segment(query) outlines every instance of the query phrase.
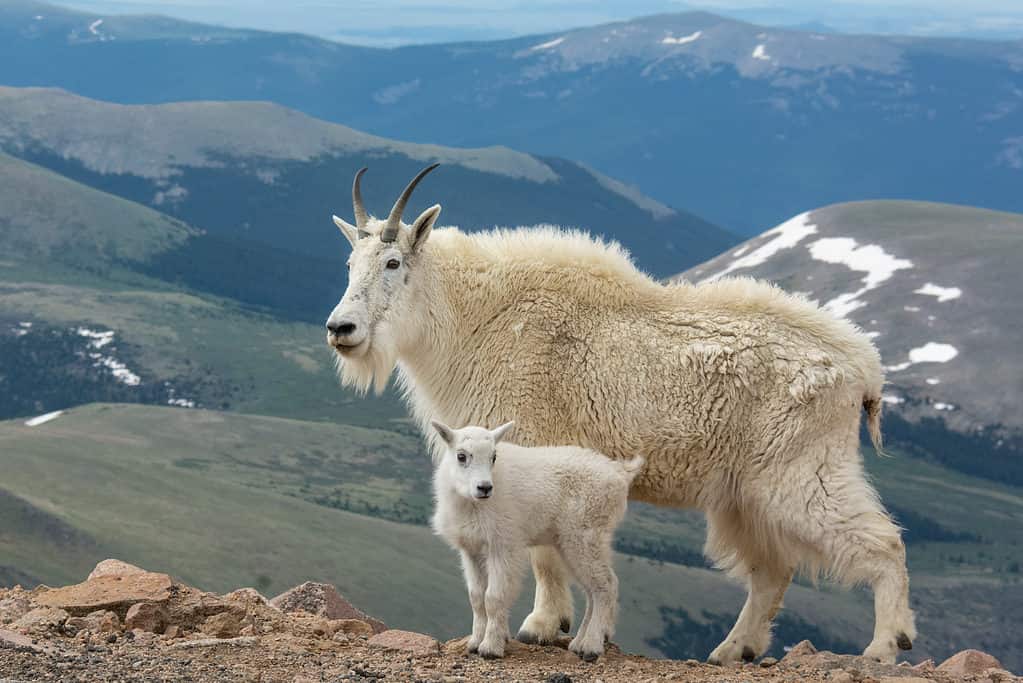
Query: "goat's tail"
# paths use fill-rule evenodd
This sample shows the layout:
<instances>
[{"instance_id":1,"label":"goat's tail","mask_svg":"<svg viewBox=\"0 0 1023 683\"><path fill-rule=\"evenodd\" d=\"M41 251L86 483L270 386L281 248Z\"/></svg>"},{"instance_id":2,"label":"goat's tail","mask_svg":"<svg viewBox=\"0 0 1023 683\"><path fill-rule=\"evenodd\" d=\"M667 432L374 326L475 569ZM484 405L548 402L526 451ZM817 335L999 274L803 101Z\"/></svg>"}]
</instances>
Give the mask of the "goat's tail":
<instances>
[{"instance_id":1,"label":"goat's tail","mask_svg":"<svg viewBox=\"0 0 1023 683\"><path fill-rule=\"evenodd\" d=\"M637 456L627 461L618 461L621 467L630 480L636 476L645 464L645 458L641 456Z\"/></svg>"},{"instance_id":2,"label":"goat's tail","mask_svg":"<svg viewBox=\"0 0 1023 683\"><path fill-rule=\"evenodd\" d=\"M882 400L880 394L873 396L865 396L863 400L863 407L867 416L867 427L869 436L876 454L883 457L887 456L883 449L883 442L881 428L882 406Z\"/></svg>"}]
</instances>

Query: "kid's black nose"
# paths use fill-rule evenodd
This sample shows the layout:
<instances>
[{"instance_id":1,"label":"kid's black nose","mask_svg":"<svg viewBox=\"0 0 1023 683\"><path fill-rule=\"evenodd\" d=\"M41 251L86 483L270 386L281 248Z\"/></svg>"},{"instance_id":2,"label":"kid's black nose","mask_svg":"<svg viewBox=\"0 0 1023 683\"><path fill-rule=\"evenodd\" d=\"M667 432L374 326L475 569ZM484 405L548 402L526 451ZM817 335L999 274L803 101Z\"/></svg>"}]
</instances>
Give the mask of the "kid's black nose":
<instances>
[{"instance_id":1,"label":"kid's black nose","mask_svg":"<svg viewBox=\"0 0 1023 683\"><path fill-rule=\"evenodd\" d=\"M493 489L493 485L489 483L482 483L477 485L477 489L480 494L485 497L490 495L490 494Z\"/></svg>"}]
</instances>

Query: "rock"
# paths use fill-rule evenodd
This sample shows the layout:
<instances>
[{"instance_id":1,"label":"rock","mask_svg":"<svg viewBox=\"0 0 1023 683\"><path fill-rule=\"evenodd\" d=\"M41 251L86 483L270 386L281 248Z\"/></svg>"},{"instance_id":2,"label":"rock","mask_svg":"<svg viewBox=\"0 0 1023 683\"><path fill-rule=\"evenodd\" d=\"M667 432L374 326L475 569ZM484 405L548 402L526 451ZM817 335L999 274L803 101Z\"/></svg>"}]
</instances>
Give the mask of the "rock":
<instances>
[{"instance_id":1,"label":"rock","mask_svg":"<svg viewBox=\"0 0 1023 683\"><path fill-rule=\"evenodd\" d=\"M236 612L226 611L209 616L203 623L200 630L207 635L217 638L224 639L238 637L243 626L243 615Z\"/></svg>"},{"instance_id":2,"label":"rock","mask_svg":"<svg viewBox=\"0 0 1023 683\"><path fill-rule=\"evenodd\" d=\"M951 675L961 677L972 674L979 674L989 668L1002 669L1001 663L994 656L977 650L969 649L960 652L950 657L937 667L937 671Z\"/></svg>"},{"instance_id":3,"label":"rock","mask_svg":"<svg viewBox=\"0 0 1023 683\"><path fill-rule=\"evenodd\" d=\"M817 650L809 640L803 640L791 648L782 659L783 662L790 662L797 659L811 655L816 654Z\"/></svg>"},{"instance_id":4,"label":"rock","mask_svg":"<svg viewBox=\"0 0 1023 683\"><path fill-rule=\"evenodd\" d=\"M927 659L911 667L912 671L920 673L927 673L931 672L935 670L935 665L932 659Z\"/></svg>"},{"instance_id":5,"label":"rock","mask_svg":"<svg viewBox=\"0 0 1023 683\"><path fill-rule=\"evenodd\" d=\"M350 635L364 635L368 637L373 636L375 632L372 626L368 623L360 619L339 619L331 621L335 632L340 631Z\"/></svg>"},{"instance_id":6,"label":"rock","mask_svg":"<svg viewBox=\"0 0 1023 683\"><path fill-rule=\"evenodd\" d=\"M981 674L994 683L1006 683L1020 680L1013 674L1006 670L998 668L988 668Z\"/></svg>"},{"instance_id":7,"label":"rock","mask_svg":"<svg viewBox=\"0 0 1023 683\"><path fill-rule=\"evenodd\" d=\"M10 623L18 619L32 609L31 604L30 593L19 587L14 588L6 591L0 597L0 625Z\"/></svg>"},{"instance_id":8,"label":"rock","mask_svg":"<svg viewBox=\"0 0 1023 683\"><path fill-rule=\"evenodd\" d=\"M72 617L67 620L65 626L79 631L84 630L99 633L116 633L122 631L122 625L120 619L115 612L104 610L99 610L90 613L83 617Z\"/></svg>"},{"instance_id":9,"label":"rock","mask_svg":"<svg viewBox=\"0 0 1023 683\"><path fill-rule=\"evenodd\" d=\"M0 629L0 648L5 648L21 650L38 651L38 649L33 643L31 638L19 633L4 629Z\"/></svg>"},{"instance_id":10,"label":"rock","mask_svg":"<svg viewBox=\"0 0 1023 683\"><path fill-rule=\"evenodd\" d=\"M306 582L287 591L270 600L270 604L284 612L303 611L330 619L357 619L369 623L376 634L386 630L386 624L367 615L349 603L332 585L324 583Z\"/></svg>"},{"instance_id":11,"label":"rock","mask_svg":"<svg viewBox=\"0 0 1023 683\"><path fill-rule=\"evenodd\" d=\"M266 606L270 604L268 600L254 588L239 588L224 595L223 598L228 601L233 602L240 603L244 605L257 605Z\"/></svg>"},{"instance_id":12,"label":"rock","mask_svg":"<svg viewBox=\"0 0 1023 683\"><path fill-rule=\"evenodd\" d=\"M126 613L125 622L125 628L132 630L139 630L151 633L163 633L167 623L167 617L165 609L157 604L146 602L140 602L131 606Z\"/></svg>"},{"instance_id":13,"label":"rock","mask_svg":"<svg viewBox=\"0 0 1023 683\"><path fill-rule=\"evenodd\" d=\"M223 639L211 638L179 642L168 646L177 649L184 649L201 648L221 646L238 647L250 647L258 644L258 637L236 637L238 638Z\"/></svg>"},{"instance_id":14,"label":"rock","mask_svg":"<svg viewBox=\"0 0 1023 683\"><path fill-rule=\"evenodd\" d=\"M850 673L842 670L832 670L828 675L827 680L831 683L853 683L855 679Z\"/></svg>"},{"instance_id":15,"label":"rock","mask_svg":"<svg viewBox=\"0 0 1023 683\"><path fill-rule=\"evenodd\" d=\"M164 631L163 635L164 639L169 640L177 639L182 636L181 629L176 625L172 625L167 627Z\"/></svg>"},{"instance_id":16,"label":"rock","mask_svg":"<svg viewBox=\"0 0 1023 683\"><path fill-rule=\"evenodd\" d=\"M879 683L931 683L929 679L918 677L882 677Z\"/></svg>"},{"instance_id":17,"label":"rock","mask_svg":"<svg viewBox=\"0 0 1023 683\"><path fill-rule=\"evenodd\" d=\"M772 657L764 657L760 662L760 666L763 668L768 668L773 666L777 664L778 660Z\"/></svg>"},{"instance_id":18,"label":"rock","mask_svg":"<svg viewBox=\"0 0 1023 683\"><path fill-rule=\"evenodd\" d=\"M24 614L11 625L13 629L24 632L35 632L60 631L69 617L69 613L62 609L50 607L37 607Z\"/></svg>"},{"instance_id":19,"label":"rock","mask_svg":"<svg viewBox=\"0 0 1023 683\"><path fill-rule=\"evenodd\" d=\"M36 595L34 599L36 603L45 606L58 607L76 616L83 616L97 610L111 610L124 615L133 604L141 602L162 603L168 601L173 594L174 584L171 578L165 574L142 572L123 575L103 575L75 585L43 591Z\"/></svg>"},{"instance_id":20,"label":"rock","mask_svg":"<svg viewBox=\"0 0 1023 683\"><path fill-rule=\"evenodd\" d=\"M572 683L571 677L564 673L559 672L551 675L546 679L546 683Z\"/></svg>"},{"instance_id":21,"label":"rock","mask_svg":"<svg viewBox=\"0 0 1023 683\"><path fill-rule=\"evenodd\" d=\"M423 634L395 629L390 629L377 634L368 640L369 646L405 651L417 656L425 656L439 653L440 647L438 641L431 637Z\"/></svg>"},{"instance_id":22,"label":"rock","mask_svg":"<svg viewBox=\"0 0 1023 683\"><path fill-rule=\"evenodd\" d=\"M93 579L106 576L125 576L133 574L144 574L149 572L139 567L116 559L106 559L97 564L87 578L87 581Z\"/></svg>"}]
</instances>

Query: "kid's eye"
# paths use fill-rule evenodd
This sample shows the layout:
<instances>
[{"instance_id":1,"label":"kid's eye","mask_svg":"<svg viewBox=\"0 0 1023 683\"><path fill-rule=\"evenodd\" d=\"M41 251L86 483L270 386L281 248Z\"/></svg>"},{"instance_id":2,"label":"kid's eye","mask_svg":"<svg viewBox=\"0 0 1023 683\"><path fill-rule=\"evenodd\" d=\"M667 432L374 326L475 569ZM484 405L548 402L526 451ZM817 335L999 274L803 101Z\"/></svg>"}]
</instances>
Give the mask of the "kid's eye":
<instances>
[{"instance_id":1,"label":"kid's eye","mask_svg":"<svg viewBox=\"0 0 1023 683\"><path fill-rule=\"evenodd\" d=\"M464 453L459 452L461 453L457 453L457 458L458 462L462 464L466 463L467 459L467 455Z\"/></svg>"},{"instance_id":2,"label":"kid's eye","mask_svg":"<svg viewBox=\"0 0 1023 683\"><path fill-rule=\"evenodd\" d=\"M396 269L400 267L400 262L396 259L389 259L386 264L386 269Z\"/></svg>"},{"instance_id":3,"label":"kid's eye","mask_svg":"<svg viewBox=\"0 0 1023 683\"><path fill-rule=\"evenodd\" d=\"M495 453L492 458L492 464L495 463L496 463L497 456L496 453Z\"/></svg>"}]
</instances>

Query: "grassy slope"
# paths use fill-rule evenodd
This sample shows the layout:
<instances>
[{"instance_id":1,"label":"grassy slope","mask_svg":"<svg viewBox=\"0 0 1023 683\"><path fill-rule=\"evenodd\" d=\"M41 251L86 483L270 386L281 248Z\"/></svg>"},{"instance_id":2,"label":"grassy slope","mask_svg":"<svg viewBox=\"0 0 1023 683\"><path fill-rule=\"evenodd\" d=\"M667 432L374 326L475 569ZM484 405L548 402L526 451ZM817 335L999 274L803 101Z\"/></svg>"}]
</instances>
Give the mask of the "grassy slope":
<instances>
[{"instance_id":1,"label":"grassy slope","mask_svg":"<svg viewBox=\"0 0 1023 683\"><path fill-rule=\"evenodd\" d=\"M66 522L87 540L70 550L46 543L38 532L0 534L0 554L25 571L50 582L76 581L93 561L112 555L170 571L197 585L220 590L244 584L267 584L270 594L306 579L331 580L360 605L395 624L452 637L465 629L467 617L455 558L422 526L400 524L317 505L302 498L319 487L341 487L355 498L381 502L400 498L419 508L429 497L424 458L417 439L389 432L334 424L144 406L94 405L79 408L47 425L29 429L16 420L0 424L0 484L40 510ZM1007 652L1012 634L1002 624L1018 607L1019 579L986 569L1019 560L1021 551L1013 534L1023 516L1023 498L1016 489L985 484L912 459L867 460L886 499L935 518L951 530L987 530L980 544L929 544L911 547L910 560L923 635L914 654L941 653L979 638L994 651ZM631 649L651 652L645 641L661 632L660 606L683 607L698 618L701 613L734 614L741 604L741 589L716 572L618 556L623 588L621 641ZM795 586L786 598L790 611L829 632L861 645L870 637L870 604L867 595ZM629 523L646 528L648 514L632 512ZM678 529L685 538L699 534L696 524ZM963 564L947 562L949 553L974 559ZM665 534L671 523L663 518L653 526ZM948 609L954 603L958 618L948 620Z\"/></svg>"},{"instance_id":2,"label":"grassy slope","mask_svg":"<svg viewBox=\"0 0 1023 683\"><path fill-rule=\"evenodd\" d=\"M50 583L78 581L90 563L109 555L172 572L185 580L216 591L263 582L272 593L309 578L333 582L355 602L394 625L425 630L446 637L465 632L469 620L456 558L425 527L400 524L323 507L269 489L253 473L269 455L286 453L296 441L329 439L335 450L352 449L354 479L366 454L359 449L373 441L402 440L392 434L344 426L317 425L277 419L143 406L93 405L79 408L46 425L30 428L17 421L0 422L0 487L9 489L40 510L63 520L96 541L94 546L80 548L68 557L58 548L25 547L0 535L0 551ZM654 653L643 641L660 633L660 605L683 605L692 611L736 612L742 600L739 588L715 572L618 556L622 585L621 641L631 649ZM814 594L804 587L794 587L788 603L805 618L830 629L852 629L855 641L866 639L869 620L866 602L858 596ZM235 469L195 466L197 460L239 463ZM516 617L524 615L524 600Z\"/></svg>"}]
</instances>

